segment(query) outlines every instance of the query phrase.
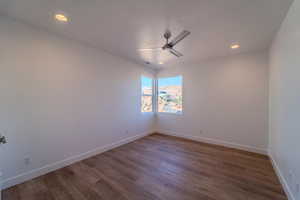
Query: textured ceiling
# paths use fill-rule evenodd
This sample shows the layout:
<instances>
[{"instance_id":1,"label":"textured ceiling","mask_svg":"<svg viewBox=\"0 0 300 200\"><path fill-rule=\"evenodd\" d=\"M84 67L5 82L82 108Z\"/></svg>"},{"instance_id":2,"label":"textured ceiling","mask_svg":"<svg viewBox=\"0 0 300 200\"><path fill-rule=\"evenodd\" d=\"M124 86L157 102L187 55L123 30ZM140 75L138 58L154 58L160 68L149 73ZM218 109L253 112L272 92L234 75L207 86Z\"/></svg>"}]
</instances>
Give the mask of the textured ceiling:
<instances>
[{"instance_id":1,"label":"textured ceiling","mask_svg":"<svg viewBox=\"0 0 300 200\"><path fill-rule=\"evenodd\" d=\"M44 0L0 0L0 13L64 36L84 42L114 54L141 64L148 60L152 67L167 67L209 59L238 53L263 49L269 46L293 0L167 0ZM136 49L142 48L161 47L165 42L162 36L166 29L170 29L175 36L185 28L193 33L174 48L185 54L180 58L176 58L167 52L155 51L140 52ZM57 12L64 12L71 20L66 24L61 24L54 21L52 16ZM239 43L242 47L238 50L230 50L231 43ZM159 65L159 61L165 64Z\"/></svg>"}]
</instances>

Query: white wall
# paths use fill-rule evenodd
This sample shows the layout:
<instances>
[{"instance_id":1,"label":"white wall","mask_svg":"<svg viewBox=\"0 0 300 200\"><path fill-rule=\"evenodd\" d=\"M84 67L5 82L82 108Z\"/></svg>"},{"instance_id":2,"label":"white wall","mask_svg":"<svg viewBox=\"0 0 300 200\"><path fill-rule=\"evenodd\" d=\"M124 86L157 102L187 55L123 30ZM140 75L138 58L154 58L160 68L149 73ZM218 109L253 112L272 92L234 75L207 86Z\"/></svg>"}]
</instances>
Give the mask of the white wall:
<instances>
[{"instance_id":1,"label":"white wall","mask_svg":"<svg viewBox=\"0 0 300 200\"><path fill-rule=\"evenodd\" d=\"M179 75L183 75L183 115L165 114L159 114L157 121L157 128L160 132L169 133L202 140L209 142L231 146L262 153L266 153L268 142L268 55L266 50L261 52L244 54L219 59L198 64L188 65L168 68L158 73L158 77L162 77Z\"/></svg>"},{"instance_id":2,"label":"white wall","mask_svg":"<svg viewBox=\"0 0 300 200\"><path fill-rule=\"evenodd\" d=\"M154 120L153 114L140 114L140 78L142 74L152 76L151 72L139 66L108 54L82 45L71 40L67 40L31 27L17 23L9 19L1 18L0 23L0 42L1 46L0 59L0 130L7 136L8 144L0 146L0 169L3 173L6 187L32 175L27 175L13 179L16 176L74 156L97 149L105 147L109 145L137 135L152 132ZM27 166L23 163L26 157L31 157L31 163ZM61 165L57 162L54 168ZM124 132L128 130L128 135Z\"/></svg>"},{"instance_id":3,"label":"white wall","mask_svg":"<svg viewBox=\"0 0 300 200\"><path fill-rule=\"evenodd\" d=\"M294 199L300 199L300 194L296 194L296 183L300 184L300 148L299 144L300 140L300 25L299 21L300 17L300 0L295 0L278 34L273 43L270 53L270 126L270 153L274 160L282 176L283 181L288 191L289 189L291 197L293 192ZM292 177L288 176L291 172Z\"/></svg>"}]
</instances>

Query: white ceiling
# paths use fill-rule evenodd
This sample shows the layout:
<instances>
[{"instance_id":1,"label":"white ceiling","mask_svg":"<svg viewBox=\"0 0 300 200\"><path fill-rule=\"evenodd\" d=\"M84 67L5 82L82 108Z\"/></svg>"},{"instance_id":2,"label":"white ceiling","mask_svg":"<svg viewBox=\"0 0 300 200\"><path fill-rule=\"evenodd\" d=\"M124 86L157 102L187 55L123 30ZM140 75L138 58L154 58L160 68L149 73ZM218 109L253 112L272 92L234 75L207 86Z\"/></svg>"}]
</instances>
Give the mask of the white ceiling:
<instances>
[{"instance_id":1,"label":"white ceiling","mask_svg":"<svg viewBox=\"0 0 300 200\"><path fill-rule=\"evenodd\" d=\"M142 64L146 61L150 61L153 67L165 67L204 60L238 53L263 49L269 46L293 0L0 0L0 13L46 29L53 32L67 36L100 48L111 53ZM174 48L185 54L179 59L166 52L141 52L136 49L162 46L165 42L162 36L166 29L170 29L174 36L184 29L191 31L190 35ZM66 24L61 24L54 21L52 16L57 12L62 12L69 16L70 21ZM229 48L232 43L239 43L242 48L233 51ZM164 62L164 65L159 65L158 62Z\"/></svg>"}]
</instances>

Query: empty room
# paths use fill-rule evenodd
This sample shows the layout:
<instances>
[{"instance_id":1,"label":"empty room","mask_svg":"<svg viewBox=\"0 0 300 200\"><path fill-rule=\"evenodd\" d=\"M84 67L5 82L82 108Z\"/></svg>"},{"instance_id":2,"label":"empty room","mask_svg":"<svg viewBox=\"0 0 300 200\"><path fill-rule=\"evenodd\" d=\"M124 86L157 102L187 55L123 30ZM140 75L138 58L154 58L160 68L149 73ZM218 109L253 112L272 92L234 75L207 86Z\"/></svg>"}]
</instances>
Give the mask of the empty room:
<instances>
[{"instance_id":1,"label":"empty room","mask_svg":"<svg viewBox=\"0 0 300 200\"><path fill-rule=\"evenodd\" d=\"M0 0L0 200L300 200L300 0L108 0Z\"/></svg>"}]
</instances>

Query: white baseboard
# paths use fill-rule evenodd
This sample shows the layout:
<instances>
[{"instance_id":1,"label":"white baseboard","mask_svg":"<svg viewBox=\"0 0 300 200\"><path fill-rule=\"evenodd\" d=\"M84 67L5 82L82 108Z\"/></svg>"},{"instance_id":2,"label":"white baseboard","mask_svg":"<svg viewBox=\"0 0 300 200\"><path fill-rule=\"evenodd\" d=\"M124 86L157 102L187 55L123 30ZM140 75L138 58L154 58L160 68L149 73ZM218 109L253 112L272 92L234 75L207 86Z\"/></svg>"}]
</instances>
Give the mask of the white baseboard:
<instances>
[{"instance_id":1,"label":"white baseboard","mask_svg":"<svg viewBox=\"0 0 300 200\"><path fill-rule=\"evenodd\" d=\"M296 199L293 194L289 186L278 165L273 157L271 153L269 153L269 156L274 169L276 173L279 178L279 180L288 198L288 200L296 200Z\"/></svg>"},{"instance_id":2,"label":"white baseboard","mask_svg":"<svg viewBox=\"0 0 300 200\"><path fill-rule=\"evenodd\" d=\"M1 173L0 176L0 200L1 200L1 189L5 189L24 182L56 170L65 167L74 163L96 155L110 150L120 146L131 142L144 137L153 133L154 132L148 132L124 139L114 143L101 147L92 150L75 156L73 156L64 160L53 163L40 168L36 169L30 171L16 176L5 180L1 183ZM155 132L166 135L174 136L206 143L224 146L227 147L239 149L266 155L269 155L271 161L277 175L280 181L289 200L296 200L292 193L290 188L288 185L286 180L282 174L276 162L273 157L270 153L268 154L266 150L254 147L232 143L213 139L188 135L185 135L169 131L160 130Z\"/></svg>"},{"instance_id":3,"label":"white baseboard","mask_svg":"<svg viewBox=\"0 0 300 200\"><path fill-rule=\"evenodd\" d=\"M131 142L144 137L153 133L154 132L149 132L141 134L135 136L120 140L120 141L101 147L99 147L90 151L77 155L68 158L42 167L37 169L34 169L30 171L5 180L2 183L2 189L5 189L24 182L56 170L65 167L74 163L85 159L96 155L110 150L120 146ZM1 186L1 181L0 184Z\"/></svg>"},{"instance_id":4,"label":"white baseboard","mask_svg":"<svg viewBox=\"0 0 300 200\"><path fill-rule=\"evenodd\" d=\"M156 132L166 135L169 135L183 138L201 142L218 145L227 147L232 148L243 150L247 151L261 154L266 155L268 155L268 151L265 149L244 145L218 140L204 137L194 136L184 134L180 134L172 131L165 130L161 130Z\"/></svg>"},{"instance_id":5,"label":"white baseboard","mask_svg":"<svg viewBox=\"0 0 300 200\"><path fill-rule=\"evenodd\" d=\"M0 200L2 199L2 172L0 170Z\"/></svg>"}]
</instances>

